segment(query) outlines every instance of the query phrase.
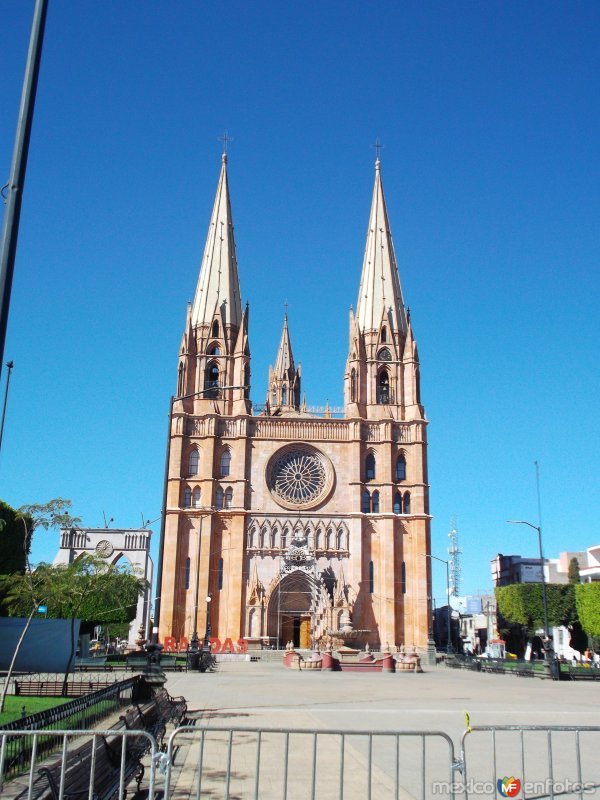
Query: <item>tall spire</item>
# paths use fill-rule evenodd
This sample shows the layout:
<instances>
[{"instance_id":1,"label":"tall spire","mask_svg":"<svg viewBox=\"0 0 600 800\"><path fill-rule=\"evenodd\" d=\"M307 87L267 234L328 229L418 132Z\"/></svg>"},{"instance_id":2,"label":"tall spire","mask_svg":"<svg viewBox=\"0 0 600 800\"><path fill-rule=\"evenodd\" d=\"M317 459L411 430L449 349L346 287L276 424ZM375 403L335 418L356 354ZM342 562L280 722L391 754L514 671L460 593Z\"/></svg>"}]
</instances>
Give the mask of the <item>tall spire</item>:
<instances>
[{"instance_id":1,"label":"tall spire","mask_svg":"<svg viewBox=\"0 0 600 800\"><path fill-rule=\"evenodd\" d=\"M241 299L227 173L227 153L222 154L222 164L211 218L192 310L191 322L193 327L211 324L216 313L221 312L226 325L239 326L242 319Z\"/></svg>"},{"instance_id":2,"label":"tall spire","mask_svg":"<svg viewBox=\"0 0 600 800\"><path fill-rule=\"evenodd\" d=\"M281 340L273 372L278 379L289 378L294 369L294 360L291 345L288 327L288 318L286 313L284 317L284 322Z\"/></svg>"},{"instance_id":3,"label":"tall spire","mask_svg":"<svg viewBox=\"0 0 600 800\"><path fill-rule=\"evenodd\" d=\"M274 368L269 368L269 386L267 400L272 411L281 410L300 410L301 374L301 366L295 367L288 326L288 318L286 310L282 334Z\"/></svg>"},{"instance_id":4,"label":"tall spire","mask_svg":"<svg viewBox=\"0 0 600 800\"><path fill-rule=\"evenodd\" d=\"M407 329L406 317L391 233L381 179L380 160L378 155L375 164L375 180L356 313L356 320L361 331L378 330L385 319L393 330L405 334Z\"/></svg>"}]
</instances>

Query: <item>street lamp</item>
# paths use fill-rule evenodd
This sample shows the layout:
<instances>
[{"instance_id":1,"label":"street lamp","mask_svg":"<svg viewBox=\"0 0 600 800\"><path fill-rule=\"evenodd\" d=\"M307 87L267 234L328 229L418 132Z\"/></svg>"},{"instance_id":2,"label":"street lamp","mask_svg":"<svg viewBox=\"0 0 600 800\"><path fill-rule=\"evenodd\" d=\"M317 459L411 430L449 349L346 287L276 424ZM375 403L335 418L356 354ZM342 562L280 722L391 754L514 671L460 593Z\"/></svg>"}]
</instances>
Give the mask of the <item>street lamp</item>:
<instances>
[{"instance_id":1,"label":"street lamp","mask_svg":"<svg viewBox=\"0 0 600 800\"><path fill-rule=\"evenodd\" d=\"M420 554L427 558L434 559L446 565L447 596L447 652L452 652L451 633L451 629L450 592L449 563L449 561L429 554Z\"/></svg>"},{"instance_id":2,"label":"street lamp","mask_svg":"<svg viewBox=\"0 0 600 800\"><path fill-rule=\"evenodd\" d=\"M202 651L202 659L200 668L203 672L210 668L211 664L211 648L210 641L212 634L210 615L210 604L212 599L210 594L206 596L206 623L204 639Z\"/></svg>"},{"instance_id":3,"label":"street lamp","mask_svg":"<svg viewBox=\"0 0 600 800\"><path fill-rule=\"evenodd\" d=\"M526 525L537 531L538 535L539 550L541 566L542 600L543 598L544 628L544 646L545 656L547 656L550 648L549 641L550 641L548 619L546 586L544 570L544 560L542 546L541 526L537 526L527 521L508 520L505 522L512 524L521 524Z\"/></svg>"},{"instance_id":4,"label":"street lamp","mask_svg":"<svg viewBox=\"0 0 600 800\"><path fill-rule=\"evenodd\" d=\"M3 407L2 416L0 427L0 449L2 444L4 427L5 421L8 397L9 391L10 381L12 370L14 366L14 362L12 360L5 363L8 370Z\"/></svg>"},{"instance_id":5,"label":"street lamp","mask_svg":"<svg viewBox=\"0 0 600 800\"><path fill-rule=\"evenodd\" d=\"M237 389L250 390L248 385L228 386L210 386L196 392L181 396L171 396L169 405L167 439L163 484L163 497L161 515L161 523L159 539L159 552L157 570L157 590L161 591L163 566L164 543L166 523L168 486L170 459L170 449L173 414L173 410L175 402L202 396L211 393ZM157 644L161 609L161 599L156 597L155 614L152 636L152 642Z\"/></svg>"}]
</instances>

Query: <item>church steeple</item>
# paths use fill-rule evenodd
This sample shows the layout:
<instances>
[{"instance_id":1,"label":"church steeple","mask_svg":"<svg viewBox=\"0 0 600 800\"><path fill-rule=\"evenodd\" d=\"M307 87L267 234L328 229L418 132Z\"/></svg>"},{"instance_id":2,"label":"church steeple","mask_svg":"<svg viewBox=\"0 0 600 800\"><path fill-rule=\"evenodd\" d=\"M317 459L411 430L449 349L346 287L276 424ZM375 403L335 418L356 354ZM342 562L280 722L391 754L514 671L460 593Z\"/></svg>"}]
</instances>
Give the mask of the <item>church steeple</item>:
<instances>
[{"instance_id":1,"label":"church steeple","mask_svg":"<svg viewBox=\"0 0 600 800\"><path fill-rule=\"evenodd\" d=\"M400 419L420 419L423 413L418 396L418 360L415 356L416 348L405 309L381 178L381 164L378 156L375 165L375 177L356 313L351 312L349 351L345 379L345 403L347 416L360 416L375 419L391 418ZM410 337L410 347L406 347L407 337Z\"/></svg>"},{"instance_id":2,"label":"church steeple","mask_svg":"<svg viewBox=\"0 0 600 800\"><path fill-rule=\"evenodd\" d=\"M221 169L197 286L192 309L191 321L193 326L211 325L217 313L221 316L225 325L239 327L242 319L242 311L235 243L227 174L227 154L223 152Z\"/></svg>"},{"instance_id":3,"label":"church steeple","mask_svg":"<svg viewBox=\"0 0 600 800\"><path fill-rule=\"evenodd\" d=\"M295 366L288 326L288 317L286 312L284 319L283 330L274 368L269 367L269 387L267 397L267 403L272 413L284 413L290 410L300 411L301 365Z\"/></svg>"},{"instance_id":4,"label":"church steeple","mask_svg":"<svg viewBox=\"0 0 600 800\"><path fill-rule=\"evenodd\" d=\"M407 323L398 271L381 178L381 163L378 157L375 163L375 181L371 206L356 313L356 320L361 331L379 330L383 320L386 320L391 329L405 335L407 330Z\"/></svg>"}]
</instances>

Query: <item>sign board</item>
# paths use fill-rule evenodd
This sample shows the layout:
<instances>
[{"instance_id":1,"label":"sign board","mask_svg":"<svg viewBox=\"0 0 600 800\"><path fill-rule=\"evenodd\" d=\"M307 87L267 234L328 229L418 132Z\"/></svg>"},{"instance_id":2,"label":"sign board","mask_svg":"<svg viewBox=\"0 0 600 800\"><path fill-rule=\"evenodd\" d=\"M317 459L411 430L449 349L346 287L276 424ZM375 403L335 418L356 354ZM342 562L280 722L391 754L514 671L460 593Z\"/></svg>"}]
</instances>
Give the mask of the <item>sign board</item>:
<instances>
[{"instance_id":1,"label":"sign board","mask_svg":"<svg viewBox=\"0 0 600 800\"><path fill-rule=\"evenodd\" d=\"M37 611L42 614L47 613L47 606L45 605L39 605Z\"/></svg>"},{"instance_id":2,"label":"sign board","mask_svg":"<svg viewBox=\"0 0 600 800\"><path fill-rule=\"evenodd\" d=\"M477 598L473 597L474 598L467 598L466 603L466 607L467 613L472 615L481 613L481 598Z\"/></svg>"}]
</instances>

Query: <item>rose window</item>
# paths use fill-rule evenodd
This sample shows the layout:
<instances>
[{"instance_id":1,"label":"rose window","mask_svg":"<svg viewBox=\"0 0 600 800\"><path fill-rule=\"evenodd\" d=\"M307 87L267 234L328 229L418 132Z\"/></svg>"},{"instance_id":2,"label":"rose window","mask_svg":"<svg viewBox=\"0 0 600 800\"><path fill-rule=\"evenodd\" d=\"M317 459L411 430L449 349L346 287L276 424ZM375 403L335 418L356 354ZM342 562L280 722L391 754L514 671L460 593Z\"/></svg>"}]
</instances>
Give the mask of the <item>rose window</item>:
<instances>
[{"instance_id":1,"label":"rose window","mask_svg":"<svg viewBox=\"0 0 600 800\"><path fill-rule=\"evenodd\" d=\"M274 498L280 505L290 508L304 508L311 507L324 500L332 486L333 472L330 462L322 453L307 445L290 445L274 455L269 463L267 470L267 483Z\"/></svg>"}]
</instances>

